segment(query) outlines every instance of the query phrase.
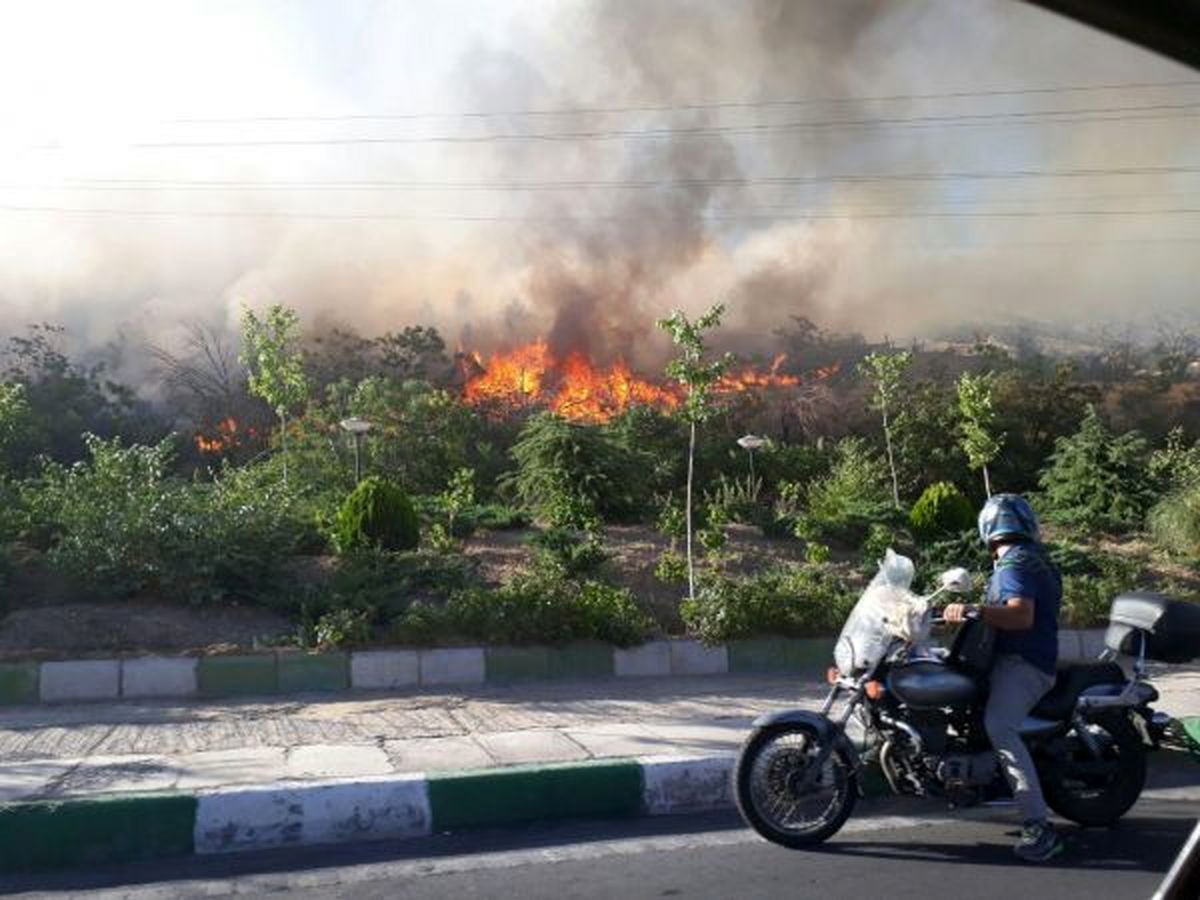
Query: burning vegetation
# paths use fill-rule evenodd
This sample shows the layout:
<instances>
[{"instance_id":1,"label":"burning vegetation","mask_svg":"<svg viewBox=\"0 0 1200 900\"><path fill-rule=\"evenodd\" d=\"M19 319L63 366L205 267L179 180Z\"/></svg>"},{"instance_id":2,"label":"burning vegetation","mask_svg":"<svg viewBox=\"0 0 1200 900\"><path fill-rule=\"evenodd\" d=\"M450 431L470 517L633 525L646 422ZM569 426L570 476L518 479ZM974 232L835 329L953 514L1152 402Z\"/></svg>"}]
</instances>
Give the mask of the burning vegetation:
<instances>
[{"instance_id":1,"label":"burning vegetation","mask_svg":"<svg viewBox=\"0 0 1200 900\"><path fill-rule=\"evenodd\" d=\"M578 350L558 359L544 340L539 339L506 352L496 352L485 360L479 353L461 353L465 378L464 398L472 406L502 415L533 407L544 407L575 421L605 422L634 406L646 406L667 412L677 407L683 398L679 387L672 383L648 380L634 373L622 357L607 365L597 363ZM756 391L797 388L806 380L801 375L783 372L788 355L779 353L767 370L748 365L726 373L714 389L719 394L735 394ZM816 371L811 377L820 381L835 373L837 366Z\"/></svg>"},{"instance_id":2,"label":"burning vegetation","mask_svg":"<svg viewBox=\"0 0 1200 900\"><path fill-rule=\"evenodd\" d=\"M194 437L196 447L201 453L211 455L219 455L226 454L242 446L246 441L254 438L257 434L255 428L244 428L235 418L227 416L217 423L214 429L208 434L197 432Z\"/></svg>"}]
</instances>

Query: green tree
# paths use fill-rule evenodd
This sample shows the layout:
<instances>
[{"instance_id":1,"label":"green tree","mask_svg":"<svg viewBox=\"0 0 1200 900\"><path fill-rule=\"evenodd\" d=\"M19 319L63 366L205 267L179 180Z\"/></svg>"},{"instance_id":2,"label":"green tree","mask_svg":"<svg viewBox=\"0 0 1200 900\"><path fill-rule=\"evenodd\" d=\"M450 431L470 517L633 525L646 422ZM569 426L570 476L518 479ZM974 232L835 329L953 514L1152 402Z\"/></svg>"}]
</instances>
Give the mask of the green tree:
<instances>
[{"instance_id":1,"label":"green tree","mask_svg":"<svg viewBox=\"0 0 1200 900\"><path fill-rule=\"evenodd\" d=\"M996 413L993 401L995 382L994 373L990 372L977 375L963 372L957 383L958 405L961 418L960 431L961 446L966 454L971 468L982 470L985 491L989 498L992 494L989 465L998 455L1003 445L1004 435L995 432Z\"/></svg>"},{"instance_id":2,"label":"green tree","mask_svg":"<svg viewBox=\"0 0 1200 900\"><path fill-rule=\"evenodd\" d=\"M689 426L688 460L685 505L689 600L695 600L695 586L693 544L693 492L697 425L713 415L712 390L730 364L732 357L728 353L715 360L706 359L705 333L719 326L725 305L718 303L692 323L682 311L676 310L667 318L658 321L658 326L670 334L681 354L666 366L666 374L684 386L686 390L682 413Z\"/></svg>"},{"instance_id":3,"label":"green tree","mask_svg":"<svg viewBox=\"0 0 1200 900\"><path fill-rule=\"evenodd\" d=\"M299 318L295 311L280 304L273 304L261 320L250 308L244 307L241 320L242 340L241 363L248 371L248 385L251 393L268 403L280 418L282 448L284 460L283 475L287 483L287 419L290 410L305 403L309 394L309 382L304 370L303 357L297 345Z\"/></svg>"},{"instance_id":4,"label":"green tree","mask_svg":"<svg viewBox=\"0 0 1200 900\"><path fill-rule=\"evenodd\" d=\"M872 353L865 357L859 365L859 370L871 383L873 391L869 401L870 407L881 414L887 458L892 484L893 505L898 510L900 506L899 482L892 442L892 423L890 418L906 372L912 363L912 353L907 351L892 353Z\"/></svg>"},{"instance_id":5,"label":"green tree","mask_svg":"<svg viewBox=\"0 0 1200 900\"><path fill-rule=\"evenodd\" d=\"M1135 431L1115 436L1108 429L1090 405L1075 435L1058 439L1048 467L1042 474L1040 481L1052 517L1067 524L1082 528L1098 527L1127 530L1139 527L1156 496L1148 465L1148 448L1145 439Z\"/></svg>"},{"instance_id":6,"label":"green tree","mask_svg":"<svg viewBox=\"0 0 1200 900\"><path fill-rule=\"evenodd\" d=\"M30 426L30 411L26 398L24 385L18 383L0 383L0 464L6 459L11 448L20 445L25 439Z\"/></svg>"}]
</instances>

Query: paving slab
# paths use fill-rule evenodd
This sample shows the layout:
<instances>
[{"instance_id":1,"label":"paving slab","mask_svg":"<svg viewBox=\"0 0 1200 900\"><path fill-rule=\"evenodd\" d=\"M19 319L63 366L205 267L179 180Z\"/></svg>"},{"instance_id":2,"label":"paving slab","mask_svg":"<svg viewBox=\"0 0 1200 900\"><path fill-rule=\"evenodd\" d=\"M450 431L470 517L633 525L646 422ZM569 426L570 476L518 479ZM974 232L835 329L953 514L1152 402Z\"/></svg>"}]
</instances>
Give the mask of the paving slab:
<instances>
[{"instance_id":1,"label":"paving slab","mask_svg":"<svg viewBox=\"0 0 1200 900\"><path fill-rule=\"evenodd\" d=\"M418 772L484 768L495 765L495 761L474 738L466 736L384 741L383 747L397 772Z\"/></svg>"},{"instance_id":2,"label":"paving slab","mask_svg":"<svg viewBox=\"0 0 1200 900\"><path fill-rule=\"evenodd\" d=\"M0 803L9 802L28 797L45 795L49 786L63 777L78 763L74 760L55 759L53 760L29 760L4 765L2 778L0 778Z\"/></svg>"},{"instance_id":3,"label":"paving slab","mask_svg":"<svg viewBox=\"0 0 1200 900\"><path fill-rule=\"evenodd\" d=\"M569 736L554 730L528 730L515 732L484 734L477 735L476 740L495 761L502 765L526 764L544 762L562 762L589 759L589 753L583 746L571 740Z\"/></svg>"},{"instance_id":4,"label":"paving slab","mask_svg":"<svg viewBox=\"0 0 1200 900\"><path fill-rule=\"evenodd\" d=\"M286 762L286 777L298 779L352 777L391 774L394 769L386 753L382 748L372 745L310 745L296 748L288 752Z\"/></svg>"},{"instance_id":5,"label":"paving slab","mask_svg":"<svg viewBox=\"0 0 1200 900\"><path fill-rule=\"evenodd\" d=\"M259 747L231 750L204 751L179 756L174 760L178 771L177 790L192 790L230 785L251 784L278 779L285 770L287 750L282 747Z\"/></svg>"}]
</instances>

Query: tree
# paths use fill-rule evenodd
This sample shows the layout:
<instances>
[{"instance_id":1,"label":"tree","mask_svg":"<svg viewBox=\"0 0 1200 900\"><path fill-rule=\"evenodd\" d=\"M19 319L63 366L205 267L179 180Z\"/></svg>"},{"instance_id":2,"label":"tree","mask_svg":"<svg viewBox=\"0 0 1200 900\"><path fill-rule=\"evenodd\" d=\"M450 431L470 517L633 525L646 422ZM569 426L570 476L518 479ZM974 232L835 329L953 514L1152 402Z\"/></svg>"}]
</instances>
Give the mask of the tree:
<instances>
[{"instance_id":1,"label":"tree","mask_svg":"<svg viewBox=\"0 0 1200 900\"><path fill-rule=\"evenodd\" d=\"M893 502L895 509L900 507L898 475L893 451L890 415L901 387L904 376L912 361L912 353L907 350L895 353L872 353L865 357L859 365L859 371L872 383L873 393L869 401L871 408L881 413L887 457L892 483Z\"/></svg>"},{"instance_id":2,"label":"tree","mask_svg":"<svg viewBox=\"0 0 1200 900\"><path fill-rule=\"evenodd\" d=\"M994 426L996 415L993 400L995 381L994 375L991 371L976 376L964 371L957 382L958 404L961 421L960 427L961 445L966 454L971 468L982 470L986 495L990 498L992 494L988 465L997 457L1003 445L1004 435L995 433Z\"/></svg>"},{"instance_id":3,"label":"tree","mask_svg":"<svg viewBox=\"0 0 1200 900\"><path fill-rule=\"evenodd\" d=\"M1133 431L1115 436L1103 423L1093 406L1089 406L1077 432L1071 436L1059 438L1040 481L1051 517L1066 524L1084 529L1105 528L1124 532L1141 527L1146 513L1157 497L1149 466L1149 450L1146 440L1138 433Z\"/></svg>"},{"instance_id":4,"label":"tree","mask_svg":"<svg viewBox=\"0 0 1200 900\"><path fill-rule=\"evenodd\" d=\"M241 363L248 371L248 385L251 393L267 402L280 418L284 482L287 483L287 418L289 410L304 403L309 395L309 383L304 371L302 355L296 346L299 318L296 312L280 304L275 304L268 308L264 318L260 319L251 309L244 307L241 321L242 337Z\"/></svg>"},{"instance_id":5,"label":"tree","mask_svg":"<svg viewBox=\"0 0 1200 900\"><path fill-rule=\"evenodd\" d=\"M681 353L666 366L666 373L687 389L681 412L689 425L688 459L685 504L689 599L695 601L695 588L693 546L693 488L697 425L709 419L713 412L711 397L713 387L731 363L730 353L710 362L705 359L706 349L704 333L719 326L725 305L718 303L692 323L682 311L675 309L669 317L658 321L657 325L668 332Z\"/></svg>"}]
</instances>

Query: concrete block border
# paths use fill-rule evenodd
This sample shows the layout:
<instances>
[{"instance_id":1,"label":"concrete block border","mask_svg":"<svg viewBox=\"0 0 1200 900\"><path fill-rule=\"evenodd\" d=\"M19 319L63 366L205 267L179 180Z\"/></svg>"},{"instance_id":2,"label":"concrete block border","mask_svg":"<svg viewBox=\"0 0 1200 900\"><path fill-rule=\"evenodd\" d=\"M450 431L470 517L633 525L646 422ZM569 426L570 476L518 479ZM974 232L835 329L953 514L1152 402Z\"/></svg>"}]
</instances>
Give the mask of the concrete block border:
<instances>
[{"instance_id":1,"label":"concrete block border","mask_svg":"<svg viewBox=\"0 0 1200 900\"><path fill-rule=\"evenodd\" d=\"M466 647L315 653L287 650L208 657L145 657L56 661L0 662L0 707L26 704L150 698L221 698L354 690L387 690L546 680L793 673L811 676L821 673L832 660L833 638L765 638L738 640L712 647L690 639L659 640L624 649L594 642L581 642L562 646ZM1103 649L1103 630L1060 632L1060 653L1063 659L1093 659Z\"/></svg>"},{"instance_id":2,"label":"concrete block border","mask_svg":"<svg viewBox=\"0 0 1200 900\"><path fill-rule=\"evenodd\" d=\"M441 832L572 818L657 816L731 807L734 755L711 756L660 756L474 770L271 784L183 793L128 795L0 804L0 873L42 871L108 863L361 841L415 838ZM1185 753L1160 750L1151 759L1160 778L1200 782L1200 766ZM866 797L888 793L882 776L868 767L859 780Z\"/></svg>"}]
</instances>

